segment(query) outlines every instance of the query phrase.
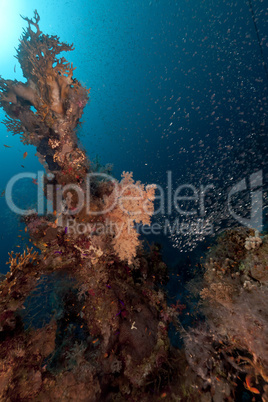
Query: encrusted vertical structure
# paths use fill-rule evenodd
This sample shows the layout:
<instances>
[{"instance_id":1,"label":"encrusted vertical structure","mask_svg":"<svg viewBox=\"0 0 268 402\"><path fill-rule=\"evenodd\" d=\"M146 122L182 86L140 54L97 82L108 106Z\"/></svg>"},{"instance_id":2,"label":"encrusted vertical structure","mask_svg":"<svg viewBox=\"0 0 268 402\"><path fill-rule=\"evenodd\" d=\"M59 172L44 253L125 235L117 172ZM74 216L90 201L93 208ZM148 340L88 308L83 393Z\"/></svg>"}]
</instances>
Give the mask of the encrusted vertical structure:
<instances>
[{"instance_id":1,"label":"encrusted vertical structure","mask_svg":"<svg viewBox=\"0 0 268 402\"><path fill-rule=\"evenodd\" d=\"M0 338L2 342L0 356L0 369L3 380L0 386L0 397L4 400L27 400L32 397L41 400L79 400L110 400L117 395L124 400L133 394L132 400L144 400L147 382L155 384L164 380L171 369L168 362L170 352L168 336L168 323L177 316L175 309L167 307L164 293L158 285L167 279L166 268L156 247L144 252L133 223L149 224L153 211L154 187L142 185L132 179L132 174L124 172L121 181L96 179L91 182L92 202L90 212L85 204L72 217L73 221L72 230L65 226L68 215L62 218L60 226L56 218L65 214L62 208L49 216L28 215L25 219L31 242L41 251L37 253L30 249L23 254L10 255L10 271L0 286ZM21 39L17 54L26 82L22 82L0 79L0 105L6 112L5 124L8 130L20 135L23 143L36 146L39 157L47 172L53 174L53 185L75 185L84 196L87 191L87 175L91 172L89 162L84 152L78 145L76 129L88 99L88 92L73 76L74 67L63 58L57 57L61 52L73 50L72 45L61 43L58 37L43 34L39 27L39 16L36 10L33 20L24 18L29 24ZM33 328L26 337L19 309L23 308L25 300L43 277L57 272L71 275L76 281L72 288L61 295L63 306L61 312L52 317L50 323L37 332ZM61 208L64 204L70 211L77 210L77 191L70 190L61 195ZM82 233L73 229L79 224L88 229ZM66 315L70 323L66 324Z\"/></svg>"}]
</instances>

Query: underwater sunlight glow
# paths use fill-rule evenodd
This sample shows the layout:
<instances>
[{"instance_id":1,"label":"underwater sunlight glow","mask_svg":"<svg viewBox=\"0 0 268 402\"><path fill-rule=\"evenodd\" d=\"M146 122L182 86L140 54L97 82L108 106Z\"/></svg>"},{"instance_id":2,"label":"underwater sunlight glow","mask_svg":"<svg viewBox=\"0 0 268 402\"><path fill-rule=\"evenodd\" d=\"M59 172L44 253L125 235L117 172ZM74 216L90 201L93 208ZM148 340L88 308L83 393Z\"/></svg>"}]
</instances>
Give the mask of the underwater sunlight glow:
<instances>
[{"instance_id":1,"label":"underwater sunlight glow","mask_svg":"<svg viewBox=\"0 0 268 402\"><path fill-rule=\"evenodd\" d=\"M18 11L17 13L15 9L19 10L23 6L24 2L22 1L17 1L11 2L7 0L0 0L0 11L1 9L0 18L0 35L1 39L0 44L0 50L1 54L10 52L10 49L14 48L18 43L17 39L21 36L21 18ZM1 60L1 64L6 62L6 58L5 60Z\"/></svg>"}]
</instances>

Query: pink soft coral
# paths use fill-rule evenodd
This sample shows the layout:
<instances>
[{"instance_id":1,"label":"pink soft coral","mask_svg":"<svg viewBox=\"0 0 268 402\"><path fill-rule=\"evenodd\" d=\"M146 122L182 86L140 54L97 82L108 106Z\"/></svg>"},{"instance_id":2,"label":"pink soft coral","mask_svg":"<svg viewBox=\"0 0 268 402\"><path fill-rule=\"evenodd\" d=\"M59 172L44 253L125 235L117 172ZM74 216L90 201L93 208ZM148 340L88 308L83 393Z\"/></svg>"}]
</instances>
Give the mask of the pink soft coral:
<instances>
[{"instance_id":1,"label":"pink soft coral","mask_svg":"<svg viewBox=\"0 0 268 402\"><path fill-rule=\"evenodd\" d=\"M154 211L153 201L154 201L155 186L151 185L146 187L139 181L135 183L132 177L133 174L128 172L123 172L121 181L109 197L105 199L106 209L112 209L108 212L107 217L111 225L115 230L115 234L112 243L114 249L121 260L127 260L130 265L136 255L136 251L139 244L138 234L134 226L134 222L146 225L150 224L151 217Z\"/></svg>"}]
</instances>

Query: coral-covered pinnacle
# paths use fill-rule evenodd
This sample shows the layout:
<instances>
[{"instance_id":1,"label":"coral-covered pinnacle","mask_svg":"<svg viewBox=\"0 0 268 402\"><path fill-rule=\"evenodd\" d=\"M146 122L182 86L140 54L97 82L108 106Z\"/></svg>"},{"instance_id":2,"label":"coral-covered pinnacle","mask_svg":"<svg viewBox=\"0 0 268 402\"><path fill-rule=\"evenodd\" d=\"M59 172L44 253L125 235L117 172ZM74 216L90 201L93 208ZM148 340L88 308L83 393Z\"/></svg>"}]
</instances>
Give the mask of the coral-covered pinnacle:
<instances>
[{"instance_id":1,"label":"coral-covered pinnacle","mask_svg":"<svg viewBox=\"0 0 268 402\"><path fill-rule=\"evenodd\" d=\"M5 124L8 130L20 135L23 142L36 146L39 158L49 174L43 186L44 193L53 206L53 214L46 210L47 216L31 212L24 220L32 243L41 253L29 249L22 254L10 254L10 272L0 285L0 339L2 350L0 354L0 400L37 400L80 401L114 400L115 392L121 394L121 401L128 399L131 392L141 400L148 383L169 373L170 369L166 368L170 351L167 328L172 315L165 300L164 293L157 284L165 274L165 265L155 248L147 252L143 249L134 224L139 222L149 224L154 211L154 186L145 186L133 180L132 174L124 172L120 182L104 174L101 179L90 174L89 162L83 149L78 146L76 128L88 99L88 91L73 76L74 66L58 56L63 51L71 51L73 47L59 41L59 37L44 35L39 27L39 16L36 10L33 19L23 18L29 23L21 39L17 54L26 82L13 81L0 78L0 105L6 112ZM37 331L33 328L26 333L20 308L27 310L27 301L35 306L34 293L39 285L43 297L42 279L53 276L57 283L55 297L60 300L58 310L49 323ZM65 278L70 275L72 284L64 285Z\"/></svg>"},{"instance_id":2,"label":"coral-covered pinnacle","mask_svg":"<svg viewBox=\"0 0 268 402\"><path fill-rule=\"evenodd\" d=\"M36 10L33 20L23 17L28 23L28 28L24 30L16 56L21 66L26 82L7 80L0 77L0 105L5 111L7 115L4 122L8 130L16 134L20 134L23 142L37 146L48 170L53 172L57 171L67 163L69 168L79 159L79 166L85 174L87 170L86 158L82 151L77 149L77 140L74 131L81 117L88 98L88 90L82 87L78 80L73 77L74 67L63 58L56 57L62 52L73 50L73 46L60 42L58 37L46 35L39 28L39 16ZM77 170L73 176L78 175Z\"/></svg>"}]
</instances>

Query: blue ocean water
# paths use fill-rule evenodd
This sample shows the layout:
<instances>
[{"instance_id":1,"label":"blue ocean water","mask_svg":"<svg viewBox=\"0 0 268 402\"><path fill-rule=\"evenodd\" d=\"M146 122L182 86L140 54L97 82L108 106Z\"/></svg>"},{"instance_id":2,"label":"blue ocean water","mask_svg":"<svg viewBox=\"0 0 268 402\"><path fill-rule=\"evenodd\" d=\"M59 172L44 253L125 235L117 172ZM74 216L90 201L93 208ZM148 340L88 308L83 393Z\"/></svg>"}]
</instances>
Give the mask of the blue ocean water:
<instances>
[{"instance_id":1,"label":"blue ocean water","mask_svg":"<svg viewBox=\"0 0 268 402\"><path fill-rule=\"evenodd\" d=\"M74 43L75 50L65 55L76 66L75 77L90 89L90 101L85 109L78 135L90 158L113 164L113 174L119 179L122 171L133 171L134 179L147 183L155 183L167 189L167 171L172 172L173 187L186 183L199 189L201 185L213 184L214 188L206 208L206 214L210 214L215 233L236 222L227 215L224 207L229 189L236 183L245 178L247 183L251 174L260 171L263 179L263 226L265 222L265 203L267 191L267 94L268 78L266 72L268 60L267 31L267 11L262 0L252 1L256 27L253 20L249 2L235 1L151 0L115 1L49 1L38 4L34 1L0 1L1 15L0 74L5 78L23 80L19 65L14 57L19 38L26 23L20 16L32 17L34 9L38 8L41 30L46 33L59 36L63 42ZM17 216L7 207L3 193L7 183L14 175L24 171L35 172L42 169L33 147L24 145L1 124L0 131L1 171L0 188L1 226L0 230L1 250L0 256L1 272L7 272L5 264L10 250L22 250L27 238ZM185 234L175 235L161 233L157 236L151 237L164 245L164 257L167 262L174 265L181 259L181 251L187 257L199 247L204 248L205 236L193 239ZM31 181L25 181L15 188L15 201L25 209L35 205L37 188ZM166 208L153 219L162 224L167 213ZM241 208L247 212L249 200L243 199ZM0 110L0 120L5 117ZM23 158L25 150L29 154ZM171 215L175 217L177 213L173 211Z\"/></svg>"}]
</instances>

